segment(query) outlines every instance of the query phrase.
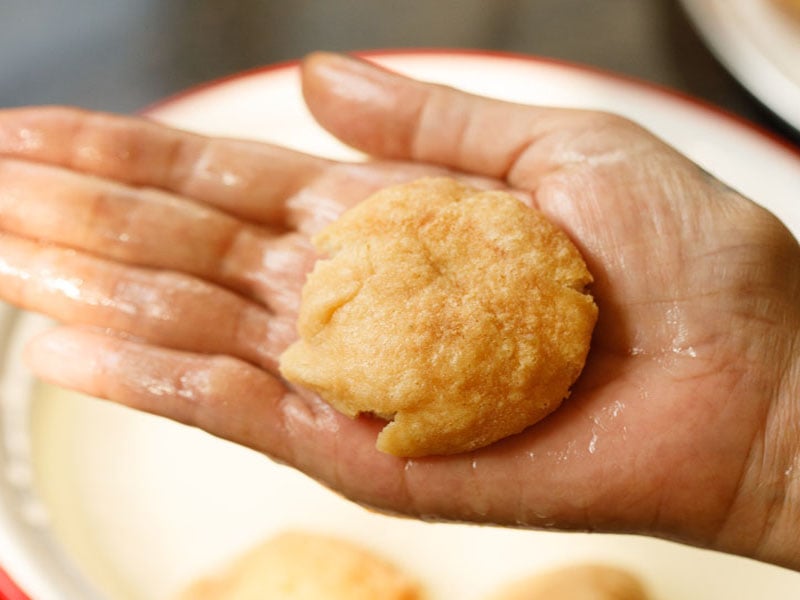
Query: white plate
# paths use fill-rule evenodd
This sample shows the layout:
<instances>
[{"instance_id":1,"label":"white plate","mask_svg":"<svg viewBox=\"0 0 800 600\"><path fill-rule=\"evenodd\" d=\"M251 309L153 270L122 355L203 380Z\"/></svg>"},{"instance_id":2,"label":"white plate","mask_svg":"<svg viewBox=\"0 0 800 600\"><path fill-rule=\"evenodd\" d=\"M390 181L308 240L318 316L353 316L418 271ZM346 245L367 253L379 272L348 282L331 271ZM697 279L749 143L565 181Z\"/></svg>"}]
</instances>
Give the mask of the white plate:
<instances>
[{"instance_id":1,"label":"white plate","mask_svg":"<svg viewBox=\"0 0 800 600\"><path fill-rule=\"evenodd\" d=\"M754 598L789 598L800 589L800 574L743 559L640 537L536 532L414 522L373 514L347 502L294 471L276 465L257 454L180 425L113 405L35 384L19 364L20 345L43 320L8 310L0 313L4 373L0 415L0 467L5 477L0 488L0 561L36 600L108 598L159 600L275 531L294 526L317 529L361 541L399 563L431 586L433 600L478 600L502 583L556 563L598 558L628 566L645 579L660 598L748 600ZM389 68L474 91L523 102L600 108L622 113L645 124L708 169L777 213L798 234L800 230L800 157L784 145L713 109L650 87L584 69L523 57L457 52L380 53L372 57ZM165 122L208 133L262 139L333 157L356 156L314 125L302 104L296 67L289 65L244 74L191 92L156 107L151 113Z\"/></svg>"},{"instance_id":2,"label":"white plate","mask_svg":"<svg viewBox=\"0 0 800 600\"><path fill-rule=\"evenodd\" d=\"M684 7L719 60L764 104L800 132L800 19L792 19L784 10L777 7L772 0L682 0Z\"/></svg>"}]
</instances>

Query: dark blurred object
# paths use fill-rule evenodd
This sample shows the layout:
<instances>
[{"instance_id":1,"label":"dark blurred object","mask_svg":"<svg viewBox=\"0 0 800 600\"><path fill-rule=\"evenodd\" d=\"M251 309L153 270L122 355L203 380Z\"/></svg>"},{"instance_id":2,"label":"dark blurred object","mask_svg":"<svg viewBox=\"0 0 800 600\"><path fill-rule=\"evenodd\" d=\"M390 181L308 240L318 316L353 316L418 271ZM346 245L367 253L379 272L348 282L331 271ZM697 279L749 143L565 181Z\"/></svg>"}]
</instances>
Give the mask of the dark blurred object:
<instances>
[{"instance_id":1,"label":"dark blurred object","mask_svg":"<svg viewBox=\"0 0 800 600\"><path fill-rule=\"evenodd\" d=\"M0 106L60 103L121 112L132 112L158 99L198 83L260 65L296 58L316 49L339 50L403 47L454 47L512 51L586 64L667 86L711 102L788 138L797 135L746 93L709 53L676 3L671 0L441 0L417 0L366 2L359 0L99 0L0 0Z\"/></svg>"}]
</instances>

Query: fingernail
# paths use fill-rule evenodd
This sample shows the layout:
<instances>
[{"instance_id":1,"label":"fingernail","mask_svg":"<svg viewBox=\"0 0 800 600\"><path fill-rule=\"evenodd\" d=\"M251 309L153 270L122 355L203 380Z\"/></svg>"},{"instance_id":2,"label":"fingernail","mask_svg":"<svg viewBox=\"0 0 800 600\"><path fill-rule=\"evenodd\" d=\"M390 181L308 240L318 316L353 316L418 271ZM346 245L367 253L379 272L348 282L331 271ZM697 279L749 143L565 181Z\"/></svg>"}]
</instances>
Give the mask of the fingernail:
<instances>
[{"instance_id":1,"label":"fingernail","mask_svg":"<svg viewBox=\"0 0 800 600\"><path fill-rule=\"evenodd\" d=\"M324 80L328 89L340 97L361 103L366 102L390 107L395 102L395 97L387 86L393 76L387 71L377 66L372 65L365 61L339 54L320 53L309 58L308 67L316 77Z\"/></svg>"}]
</instances>

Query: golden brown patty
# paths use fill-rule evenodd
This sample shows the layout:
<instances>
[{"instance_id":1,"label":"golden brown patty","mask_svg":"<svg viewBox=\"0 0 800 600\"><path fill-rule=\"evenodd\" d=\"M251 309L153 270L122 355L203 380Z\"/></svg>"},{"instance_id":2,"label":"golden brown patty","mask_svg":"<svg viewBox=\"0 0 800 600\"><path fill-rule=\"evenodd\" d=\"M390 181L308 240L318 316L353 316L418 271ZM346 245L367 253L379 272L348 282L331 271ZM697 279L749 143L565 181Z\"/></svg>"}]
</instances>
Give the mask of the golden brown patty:
<instances>
[{"instance_id":1,"label":"golden brown patty","mask_svg":"<svg viewBox=\"0 0 800 600\"><path fill-rule=\"evenodd\" d=\"M611 566L587 564L564 567L514 583L492 596L489 600L647 600L648 596L641 582L629 572Z\"/></svg>"},{"instance_id":2,"label":"golden brown patty","mask_svg":"<svg viewBox=\"0 0 800 600\"><path fill-rule=\"evenodd\" d=\"M352 209L314 238L314 245L330 259L318 261L303 290L298 326L300 339L281 356L281 372L289 381L311 389L347 416L370 412L391 420L378 436L377 449L396 455L413 456L456 453L480 447L520 431L557 408L582 370L597 314L596 305L584 289L592 279L581 256L565 234L541 215L504 191L480 191L443 177L383 189Z\"/></svg>"},{"instance_id":3,"label":"golden brown patty","mask_svg":"<svg viewBox=\"0 0 800 600\"><path fill-rule=\"evenodd\" d=\"M336 538L298 532L287 532L273 538L239 558L222 574L195 583L181 594L177 600L384 600L420 600L422 594L418 584L383 559L349 542Z\"/></svg>"}]
</instances>

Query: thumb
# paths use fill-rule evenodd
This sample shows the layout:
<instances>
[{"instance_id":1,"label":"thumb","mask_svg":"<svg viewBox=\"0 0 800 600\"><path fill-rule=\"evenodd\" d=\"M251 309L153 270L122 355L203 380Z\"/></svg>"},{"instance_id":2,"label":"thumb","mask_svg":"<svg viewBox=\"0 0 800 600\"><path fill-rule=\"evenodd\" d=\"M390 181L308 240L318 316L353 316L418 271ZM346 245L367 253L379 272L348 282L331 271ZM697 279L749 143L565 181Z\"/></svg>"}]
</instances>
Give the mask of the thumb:
<instances>
[{"instance_id":1,"label":"thumb","mask_svg":"<svg viewBox=\"0 0 800 600\"><path fill-rule=\"evenodd\" d=\"M532 189L540 175L559 167L565 158L556 151L563 143L565 133L590 125L587 120L611 116L585 111L528 106L480 97L443 86L420 82L388 71L363 60L336 54L316 53L304 60L302 71L303 92L310 111L321 125L344 142L374 156L432 163L471 173L507 180L516 187Z\"/></svg>"}]
</instances>

